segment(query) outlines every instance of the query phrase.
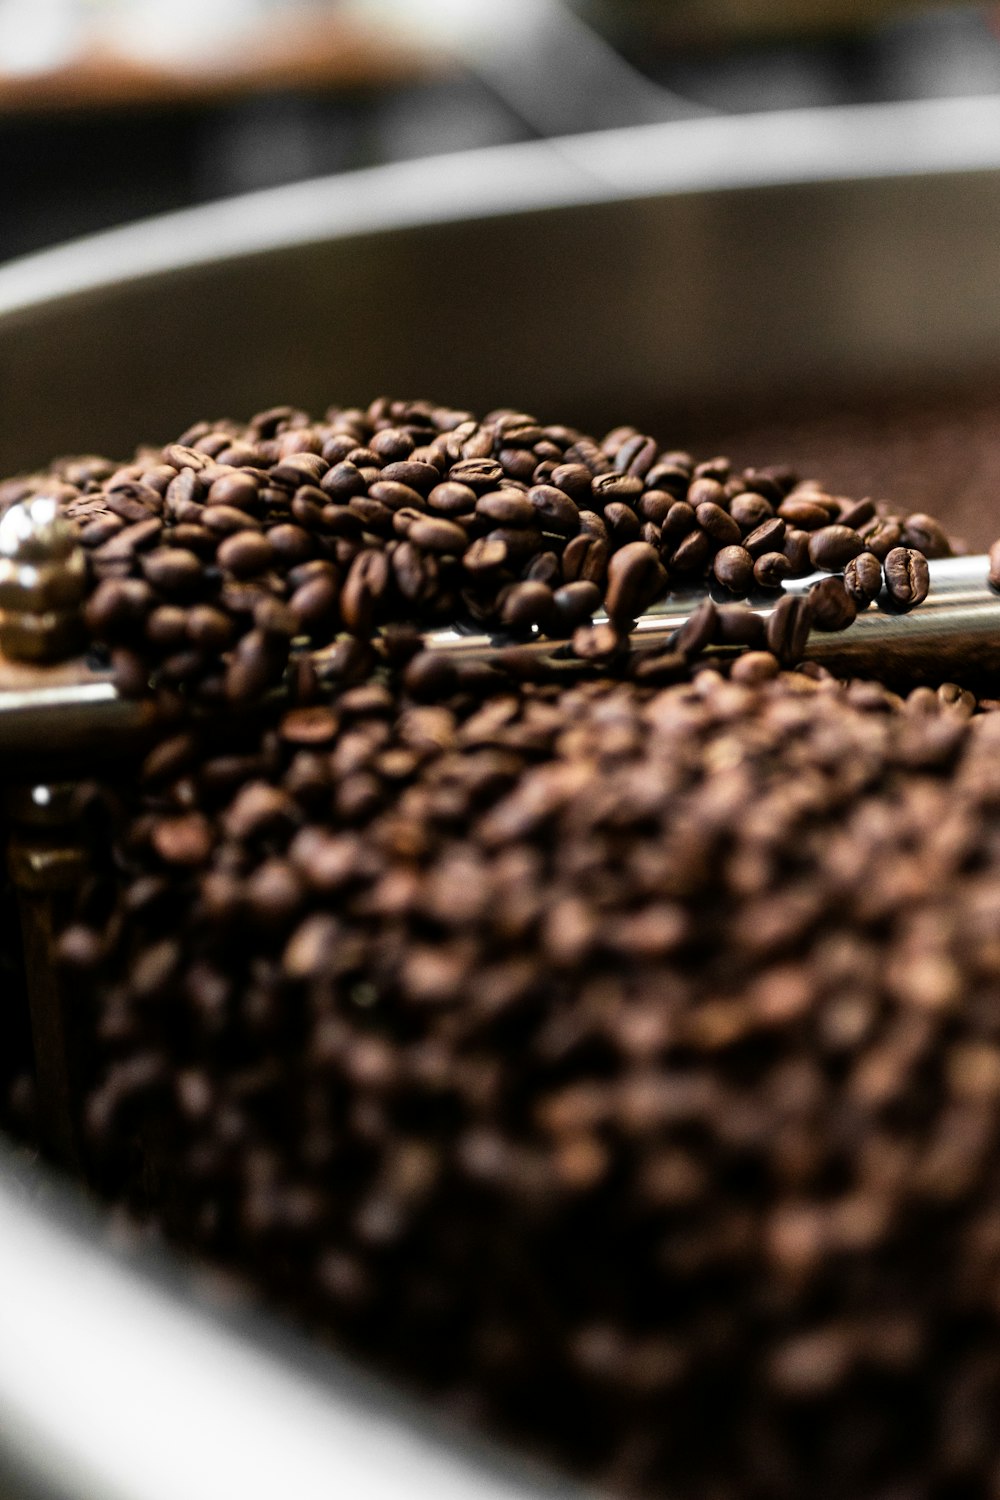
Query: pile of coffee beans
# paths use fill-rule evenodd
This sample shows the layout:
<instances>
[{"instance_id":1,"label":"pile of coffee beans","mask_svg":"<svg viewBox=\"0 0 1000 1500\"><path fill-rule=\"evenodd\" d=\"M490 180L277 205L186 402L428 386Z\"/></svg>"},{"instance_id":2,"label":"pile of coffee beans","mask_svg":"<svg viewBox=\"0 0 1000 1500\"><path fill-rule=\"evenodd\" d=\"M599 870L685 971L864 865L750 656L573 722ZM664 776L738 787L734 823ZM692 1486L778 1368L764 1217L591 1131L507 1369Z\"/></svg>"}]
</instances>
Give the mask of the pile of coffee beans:
<instances>
[{"instance_id":1,"label":"pile of coffee beans","mask_svg":"<svg viewBox=\"0 0 1000 1500\"><path fill-rule=\"evenodd\" d=\"M1000 1487L1000 702L951 683L899 693L799 664L810 629L844 630L877 595L905 611L928 594L928 563L954 546L933 517L836 495L782 467L748 469L670 449L630 426L596 439L507 408L485 415L381 398L365 409L332 408L321 421L285 406L240 423L203 423L125 466L81 458L0 487L0 506L48 492L80 526L92 578L86 620L125 692L160 691L166 716L135 777L81 787L78 811L94 869L59 945L86 1056L85 1133L92 1181L140 1222L234 1273L314 1330L597 1481L629 1492L721 1500L979 1500ZM631 624L658 596L695 586L705 598L665 650L630 644ZM505 634L513 644L495 663L459 662L422 648L422 631L456 623ZM541 633L572 646L542 658L517 646ZM800 595L782 586L819 570L826 575ZM705 657L713 644L744 647L731 662ZM777 600L765 622L745 600Z\"/></svg>"},{"instance_id":2,"label":"pile of coffee beans","mask_svg":"<svg viewBox=\"0 0 1000 1500\"><path fill-rule=\"evenodd\" d=\"M110 653L120 690L138 696L157 686L211 705L252 701L283 680L294 645L315 649L346 635L368 642L380 626L415 630L461 622L518 636L572 637L584 659L612 654L639 613L670 590L705 583L731 602L821 569L844 577L818 594L814 622L811 606L798 606L797 641L811 625L839 631L884 587L897 608L911 608L927 594L926 559L949 555L950 540L934 518L833 495L783 467L734 469L725 457L700 462L631 427L616 427L602 441L510 409L492 411L483 418L427 402L378 399L366 409L332 407L320 422L286 405L259 414L248 423L201 421L161 450L145 450L123 467L99 458L68 459L42 474L0 485L0 508L40 492L53 496L79 527L92 581L85 617L93 641ZM744 610L731 611L730 636L753 629ZM600 609L612 622L594 638L587 625Z\"/></svg>"},{"instance_id":3,"label":"pile of coffee beans","mask_svg":"<svg viewBox=\"0 0 1000 1500\"><path fill-rule=\"evenodd\" d=\"M434 1393L455 1410L532 1443L606 1485L657 1495L825 1500L989 1496L1000 1469L1000 713L954 683L897 696L874 681L838 682L816 666L791 672L760 650L665 687L603 677L417 700L391 671L250 725L199 722L157 743L131 787L92 786L80 799L96 869L60 954L90 1019L95 1071L85 1116L95 1172L105 1191L173 1239L239 1271L305 1322Z\"/></svg>"}]
</instances>

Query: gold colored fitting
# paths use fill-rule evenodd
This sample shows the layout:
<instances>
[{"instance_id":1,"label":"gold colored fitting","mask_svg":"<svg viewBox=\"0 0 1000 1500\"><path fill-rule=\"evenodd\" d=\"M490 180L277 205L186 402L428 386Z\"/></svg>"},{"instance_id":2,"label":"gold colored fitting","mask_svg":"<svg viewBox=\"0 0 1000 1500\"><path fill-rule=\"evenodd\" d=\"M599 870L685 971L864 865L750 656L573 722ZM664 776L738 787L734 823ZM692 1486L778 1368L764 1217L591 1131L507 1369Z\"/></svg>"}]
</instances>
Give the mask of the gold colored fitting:
<instances>
[{"instance_id":1,"label":"gold colored fitting","mask_svg":"<svg viewBox=\"0 0 1000 1500\"><path fill-rule=\"evenodd\" d=\"M41 496L12 506L0 517L0 652L12 660L36 662L64 659L82 648L84 634L80 608L86 585L86 563L73 525L60 512L56 500Z\"/></svg>"}]
</instances>

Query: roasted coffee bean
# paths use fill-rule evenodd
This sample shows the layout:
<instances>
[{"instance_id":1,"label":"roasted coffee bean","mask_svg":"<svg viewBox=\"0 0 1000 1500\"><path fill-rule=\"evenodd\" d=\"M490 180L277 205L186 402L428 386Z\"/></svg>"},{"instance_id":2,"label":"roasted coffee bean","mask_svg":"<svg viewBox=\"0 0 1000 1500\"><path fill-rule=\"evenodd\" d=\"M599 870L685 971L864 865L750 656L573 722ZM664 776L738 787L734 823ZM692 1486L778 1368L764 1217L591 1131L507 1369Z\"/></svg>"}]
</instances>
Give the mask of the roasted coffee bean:
<instances>
[{"instance_id":1,"label":"roasted coffee bean","mask_svg":"<svg viewBox=\"0 0 1000 1500\"><path fill-rule=\"evenodd\" d=\"M781 587L786 578L792 574L792 564L784 552L765 552L757 558L753 565L753 579L760 588L772 589Z\"/></svg>"},{"instance_id":2,"label":"roasted coffee bean","mask_svg":"<svg viewBox=\"0 0 1000 1500\"><path fill-rule=\"evenodd\" d=\"M608 533L608 538L612 549L640 540L641 523L635 511L623 502L611 502L605 507L603 517Z\"/></svg>"},{"instance_id":3,"label":"roasted coffee bean","mask_svg":"<svg viewBox=\"0 0 1000 1500\"><path fill-rule=\"evenodd\" d=\"M947 557L951 555L951 546L946 533L939 523L931 516L921 513L912 513L905 519L901 541L902 547L918 551L927 559Z\"/></svg>"},{"instance_id":4,"label":"roasted coffee bean","mask_svg":"<svg viewBox=\"0 0 1000 1500\"><path fill-rule=\"evenodd\" d=\"M718 544L725 546L740 543L741 532L738 524L727 511L717 504L703 501L696 506L696 517L699 527Z\"/></svg>"},{"instance_id":5,"label":"roasted coffee bean","mask_svg":"<svg viewBox=\"0 0 1000 1500\"><path fill-rule=\"evenodd\" d=\"M766 622L766 637L768 650L784 665L794 664L802 658L812 624L811 605L807 597L786 594L779 599Z\"/></svg>"},{"instance_id":6,"label":"roasted coffee bean","mask_svg":"<svg viewBox=\"0 0 1000 1500\"><path fill-rule=\"evenodd\" d=\"M743 545L754 561L770 552L780 552L783 548L786 532L786 523L779 517L773 517L765 520L748 534L743 541Z\"/></svg>"},{"instance_id":7,"label":"roasted coffee bean","mask_svg":"<svg viewBox=\"0 0 1000 1500\"><path fill-rule=\"evenodd\" d=\"M693 507L685 501L674 501L661 524L661 536L665 548L678 543L697 528L697 518Z\"/></svg>"},{"instance_id":8,"label":"roasted coffee bean","mask_svg":"<svg viewBox=\"0 0 1000 1500\"><path fill-rule=\"evenodd\" d=\"M842 570L849 561L865 550L865 545L858 533L845 526L836 524L825 526L813 532L809 544L809 557L815 568L833 571Z\"/></svg>"},{"instance_id":9,"label":"roasted coffee bean","mask_svg":"<svg viewBox=\"0 0 1000 1500\"><path fill-rule=\"evenodd\" d=\"M722 604L717 609L715 644L762 650L766 642L765 620L753 610L743 604Z\"/></svg>"},{"instance_id":10,"label":"roasted coffee bean","mask_svg":"<svg viewBox=\"0 0 1000 1500\"><path fill-rule=\"evenodd\" d=\"M823 505L808 497L795 495L784 498L778 508L778 514L789 527L808 532L815 532L828 526L830 522L830 513Z\"/></svg>"},{"instance_id":11,"label":"roasted coffee bean","mask_svg":"<svg viewBox=\"0 0 1000 1500\"><path fill-rule=\"evenodd\" d=\"M554 622L552 633L567 637L571 635L578 625L588 622L601 604L601 591L595 583L581 580L565 584L555 589L553 596L553 614Z\"/></svg>"},{"instance_id":12,"label":"roasted coffee bean","mask_svg":"<svg viewBox=\"0 0 1000 1500\"><path fill-rule=\"evenodd\" d=\"M536 511L530 500L524 495L512 490L498 490L489 492L477 499L475 506L475 514L494 526L534 526L536 521Z\"/></svg>"},{"instance_id":13,"label":"roasted coffee bean","mask_svg":"<svg viewBox=\"0 0 1000 1500\"><path fill-rule=\"evenodd\" d=\"M894 519L885 517L878 517L861 527L860 531L866 550L872 553L883 564L889 552L901 544L903 533L902 525Z\"/></svg>"},{"instance_id":14,"label":"roasted coffee bean","mask_svg":"<svg viewBox=\"0 0 1000 1500\"><path fill-rule=\"evenodd\" d=\"M608 544L599 538L583 534L574 537L567 543L562 555L562 571L565 582L585 581L594 583L603 588L607 572L608 560Z\"/></svg>"},{"instance_id":15,"label":"roasted coffee bean","mask_svg":"<svg viewBox=\"0 0 1000 1500\"><path fill-rule=\"evenodd\" d=\"M528 490L526 498L536 512L537 522L542 530L560 535L574 537L580 529L580 511L569 495L552 485L537 485Z\"/></svg>"},{"instance_id":16,"label":"roasted coffee bean","mask_svg":"<svg viewBox=\"0 0 1000 1500\"><path fill-rule=\"evenodd\" d=\"M547 628L553 613L553 592L544 583L527 581L513 585L505 594L500 616L502 624L509 629L521 631L532 627Z\"/></svg>"},{"instance_id":17,"label":"roasted coffee bean","mask_svg":"<svg viewBox=\"0 0 1000 1500\"><path fill-rule=\"evenodd\" d=\"M666 576L655 550L647 543L634 540L613 553L608 564L606 608L612 623L623 626L640 614L666 587Z\"/></svg>"},{"instance_id":18,"label":"roasted coffee bean","mask_svg":"<svg viewBox=\"0 0 1000 1500\"><path fill-rule=\"evenodd\" d=\"M160 547L144 555L141 564L144 575L154 587L164 593L188 596L198 591L202 585L204 576L202 563L194 553L179 547Z\"/></svg>"},{"instance_id":19,"label":"roasted coffee bean","mask_svg":"<svg viewBox=\"0 0 1000 1500\"><path fill-rule=\"evenodd\" d=\"M274 555L272 545L267 536L255 531L244 530L228 535L219 545L217 555L219 565L238 578L252 577L265 571L271 563Z\"/></svg>"},{"instance_id":20,"label":"roasted coffee bean","mask_svg":"<svg viewBox=\"0 0 1000 1500\"><path fill-rule=\"evenodd\" d=\"M929 572L926 559L921 552L898 546L888 553L883 564L886 592L897 609L908 610L923 602L929 591Z\"/></svg>"},{"instance_id":21,"label":"roasted coffee bean","mask_svg":"<svg viewBox=\"0 0 1000 1500\"><path fill-rule=\"evenodd\" d=\"M840 577L830 576L815 583L808 592L813 628L823 631L838 631L846 629L857 616L857 604Z\"/></svg>"},{"instance_id":22,"label":"roasted coffee bean","mask_svg":"<svg viewBox=\"0 0 1000 1500\"><path fill-rule=\"evenodd\" d=\"M468 536L461 526L443 518L427 516L414 523L409 530L409 538L417 546L434 553L452 553L460 556L464 551L468 543Z\"/></svg>"},{"instance_id":23,"label":"roasted coffee bean","mask_svg":"<svg viewBox=\"0 0 1000 1500\"><path fill-rule=\"evenodd\" d=\"M739 596L744 596L748 593L753 581L754 571L753 561L748 551L742 546L731 545L722 547L713 560L713 570L715 578L732 593Z\"/></svg>"},{"instance_id":24,"label":"roasted coffee bean","mask_svg":"<svg viewBox=\"0 0 1000 1500\"><path fill-rule=\"evenodd\" d=\"M340 604L343 621L347 629L354 634L365 637L370 636L376 615L389 585L389 565L385 553L369 549L358 554L352 563L342 590Z\"/></svg>"},{"instance_id":25,"label":"roasted coffee bean","mask_svg":"<svg viewBox=\"0 0 1000 1500\"><path fill-rule=\"evenodd\" d=\"M882 586L882 570L878 559L870 552L865 551L849 562L844 569L844 584L847 591L859 609L865 609L878 595Z\"/></svg>"},{"instance_id":26,"label":"roasted coffee bean","mask_svg":"<svg viewBox=\"0 0 1000 1500\"><path fill-rule=\"evenodd\" d=\"M729 505L729 512L745 534L752 533L766 521L774 516L774 508L770 500L763 495L750 491L742 491L732 498Z\"/></svg>"},{"instance_id":27,"label":"roasted coffee bean","mask_svg":"<svg viewBox=\"0 0 1000 1500\"><path fill-rule=\"evenodd\" d=\"M678 631L673 641L673 647L690 661L700 656L715 640L718 624L718 611L715 605L709 598L698 605Z\"/></svg>"},{"instance_id":28,"label":"roasted coffee bean","mask_svg":"<svg viewBox=\"0 0 1000 1500\"><path fill-rule=\"evenodd\" d=\"M782 550L789 561L791 569L790 577L804 577L814 570L809 553L810 533L791 527L786 527Z\"/></svg>"},{"instance_id":29,"label":"roasted coffee bean","mask_svg":"<svg viewBox=\"0 0 1000 1500\"><path fill-rule=\"evenodd\" d=\"M356 464L347 460L342 460L329 468L319 481L319 487L338 502L346 503L351 499L366 494L367 485Z\"/></svg>"},{"instance_id":30,"label":"roasted coffee bean","mask_svg":"<svg viewBox=\"0 0 1000 1500\"><path fill-rule=\"evenodd\" d=\"M686 576L700 574L709 562L714 552L712 544L707 534L700 528L689 533L684 537L666 560L671 571Z\"/></svg>"},{"instance_id":31,"label":"roasted coffee bean","mask_svg":"<svg viewBox=\"0 0 1000 1500\"><path fill-rule=\"evenodd\" d=\"M230 505L213 505L202 506L199 515L199 522L215 534L224 537L246 531L259 531L261 523L254 517L242 510Z\"/></svg>"}]
</instances>

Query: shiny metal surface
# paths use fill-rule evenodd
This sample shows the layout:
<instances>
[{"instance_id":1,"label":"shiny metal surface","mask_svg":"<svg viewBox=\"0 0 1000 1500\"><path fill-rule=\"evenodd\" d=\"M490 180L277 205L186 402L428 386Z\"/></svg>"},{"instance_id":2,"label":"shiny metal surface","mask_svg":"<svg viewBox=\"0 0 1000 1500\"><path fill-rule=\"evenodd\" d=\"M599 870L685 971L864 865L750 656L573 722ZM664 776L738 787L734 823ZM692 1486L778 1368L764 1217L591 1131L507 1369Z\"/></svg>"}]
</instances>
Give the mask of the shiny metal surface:
<instances>
[{"instance_id":1,"label":"shiny metal surface","mask_svg":"<svg viewBox=\"0 0 1000 1500\"><path fill-rule=\"evenodd\" d=\"M0 472L10 473L72 449L125 456L139 440L165 441L204 415L247 415L277 400L293 400L315 410L382 392L419 393L482 410L513 400L546 418L608 424L648 413L663 427L672 414L782 394L1000 378L1000 99L988 98L682 121L398 164L253 195L107 233L0 268Z\"/></svg>"},{"instance_id":2,"label":"shiny metal surface","mask_svg":"<svg viewBox=\"0 0 1000 1500\"><path fill-rule=\"evenodd\" d=\"M0 474L44 463L56 452L100 450L124 457L139 440L165 441L203 415L245 415L281 399L320 409L390 389L483 408L513 400L547 418L598 424L696 410L795 393L1000 383L1000 99L967 99L652 126L389 167L269 192L114 232L0 268ZM107 1255L94 1222L67 1229L42 1209L50 1179L0 1153L0 1483L71 1500L179 1500L200 1495L348 1494L372 1500L523 1493L526 1483L431 1435L423 1415L390 1404L369 1406L367 1389L335 1362L317 1361L307 1387L250 1323L241 1336L210 1321L189 1293L168 1298ZM864 616L852 640L875 628L953 634L979 586L975 577L909 617ZM281 1454L308 1457L296 1486L281 1482ZM120 1405L125 1386L140 1399Z\"/></svg>"},{"instance_id":3,"label":"shiny metal surface","mask_svg":"<svg viewBox=\"0 0 1000 1500\"><path fill-rule=\"evenodd\" d=\"M805 655L836 673L904 675L915 681L925 677L966 679L986 671L1000 670L1000 595L987 584L988 557L976 556L930 561L931 588L927 598L917 609L900 613L883 592L845 632L831 633L812 631ZM638 620L631 638L638 646L667 648L674 632L682 626L706 595L702 589L672 595L657 603ZM426 637L426 647L458 659L492 661L502 655L509 642L487 635L439 629ZM551 655L556 647L544 638L517 645L518 654ZM746 602L764 620L772 613L779 596L771 593ZM819 573L786 582L785 592L801 594L825 574ZM716 596L723 603L727 596L721 590ZM4 739L0 720L0 748Z\"/></svg>"},{"instance_id":4,"label":"shiny metal surface","mask_svg":"<svg viewBox=\"0 0 1000 1500\"><path fill-rule=\"evenodd\" d=\"M813 630L807 646L807 657L840 674L904 675L916 682L924 677L965 679L1000 669L1000 595L987 584L988 557L974 556L930 561L931 588L927 598L916 610L899 613L884 594L863 611L847 631L831 634ZM82 659L54 668L25 668L0 659L0 758L24 755L40 744L57 745L64 756L110 747L117 739L134 734L152 722L152 705L121 699L107 673L91 669ZM427 633L424 647L462 661L498 662L512 646L520 656L549 657L566 653L566 644L543 637L517 642L508 637L444 628ZM642 648L665 647L705 597L704 590L693 589L661 600L637 620L631 639ZM764 620L773 612L778 594L761 594L746 602ZM803 593L824 574L819 573L787 582L786 592ZM315 653L321 667L324 652ZM730 596L717 592L720 603Z\"/></svg>"}]
</instances>

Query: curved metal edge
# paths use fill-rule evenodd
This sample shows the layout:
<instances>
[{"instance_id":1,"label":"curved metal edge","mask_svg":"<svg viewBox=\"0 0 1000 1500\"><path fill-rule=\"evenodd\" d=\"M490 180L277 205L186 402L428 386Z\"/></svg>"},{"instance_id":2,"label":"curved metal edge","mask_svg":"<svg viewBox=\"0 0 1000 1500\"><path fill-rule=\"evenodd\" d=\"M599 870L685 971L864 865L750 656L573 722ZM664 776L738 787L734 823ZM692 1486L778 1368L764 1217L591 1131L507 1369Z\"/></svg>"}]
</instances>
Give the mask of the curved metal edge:
<instances>
[{"instance_id":1,"label":"curved metal edge","mask_svg":"<svg viewBox=\"0 0 1000 1500\"><path fill-rule=\"evenodd\" d=\"M112 1251L95 1212L58 1180L0 1143L0 1475L60 1500L185 1500L271 1500L280 1495L319 1500L339 1495L378 1500L433 1496L435 1500L582 1500L582 1488L454 1428L420 1404L335 1355L319 1351L254 1311L225 1312L191 1289L191 1278L169 1255Z\"/></svg>"},{"instance_id":2,"label":"curved metal edge","mask_svg":"<svg viewBox=\"0 0 1000 1500\"><path fill-rule=\"evenodd\" d=\"M663 194L787 185L806 181L888 177L1000 169L1000 97L986 97L805 109L675 121L446 154L287 185L151 218L19 259L0 268L0 319L13 317L39 304L77 296L112 284L323 240L391 229Z\"/></svg>"}]
</instances>

